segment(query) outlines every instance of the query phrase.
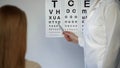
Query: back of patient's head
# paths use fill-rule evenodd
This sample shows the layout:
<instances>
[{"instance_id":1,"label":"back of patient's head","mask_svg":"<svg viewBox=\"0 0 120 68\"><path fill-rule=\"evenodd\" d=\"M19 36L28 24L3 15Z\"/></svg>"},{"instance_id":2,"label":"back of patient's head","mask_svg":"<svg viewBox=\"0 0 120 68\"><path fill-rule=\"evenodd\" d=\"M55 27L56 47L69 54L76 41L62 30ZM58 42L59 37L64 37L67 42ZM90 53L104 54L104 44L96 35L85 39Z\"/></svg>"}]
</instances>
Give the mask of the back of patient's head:
<instances>
[{"instance_id":1,"label":"back of patient's head","mask_svg":"<svg viewBox=\"0 0 120 68\"><path fill-rule=\"evenodd\" d=\"M25 13L21 10L18 8L14 6L8 5L4 6L3 5L0 9L0 68L25 68L25 60L26 44L26 32L27 26Z\"/></svg>"}]
</instances>

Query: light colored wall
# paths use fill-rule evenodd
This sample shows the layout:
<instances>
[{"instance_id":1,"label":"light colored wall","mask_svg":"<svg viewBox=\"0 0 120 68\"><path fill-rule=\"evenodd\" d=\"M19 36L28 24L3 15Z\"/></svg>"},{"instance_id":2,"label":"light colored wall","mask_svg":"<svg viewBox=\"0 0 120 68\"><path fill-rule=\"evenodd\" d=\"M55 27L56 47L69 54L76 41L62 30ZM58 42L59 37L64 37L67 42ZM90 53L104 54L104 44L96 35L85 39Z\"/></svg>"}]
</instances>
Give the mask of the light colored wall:
<instances>
[{"instance_id":1,"label":"light colored wall","mask_svg":"<svg viewBox=\"0 0 120 68\"><path fill-rule=\"evenodd\" d=\"M7 4L15 5L17 6L26 12L28 20L28 44L26 58L37 62L40 64L41 64L42 68L84 68L83 57L83 49L78 45L74 45L76 44L69 43L63 38L45 38L45 0L0 0L0 6Z\"/></svg>"}]
</instances>

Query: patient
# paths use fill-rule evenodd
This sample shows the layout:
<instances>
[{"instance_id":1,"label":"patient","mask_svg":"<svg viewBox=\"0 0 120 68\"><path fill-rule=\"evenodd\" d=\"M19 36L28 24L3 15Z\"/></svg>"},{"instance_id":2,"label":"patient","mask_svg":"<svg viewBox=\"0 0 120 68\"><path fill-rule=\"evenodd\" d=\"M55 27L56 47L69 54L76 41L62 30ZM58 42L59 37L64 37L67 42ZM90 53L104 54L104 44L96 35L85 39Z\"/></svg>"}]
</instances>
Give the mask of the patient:
<instances>
[{"instance_id":1,"label":"patient","mask_svg":"<svg viewBox=\"0 0 120 68\"><path fill-rule=\"evenodd\" d=\"M26 16L24 12L18 8L14 6L8 5L4 6L3 5L0 9L0 68L41 68L39 64L36 63L31 61L25 60L26 48L26 41L27 29L27 25Z\"/></svg>"}]
</instances>

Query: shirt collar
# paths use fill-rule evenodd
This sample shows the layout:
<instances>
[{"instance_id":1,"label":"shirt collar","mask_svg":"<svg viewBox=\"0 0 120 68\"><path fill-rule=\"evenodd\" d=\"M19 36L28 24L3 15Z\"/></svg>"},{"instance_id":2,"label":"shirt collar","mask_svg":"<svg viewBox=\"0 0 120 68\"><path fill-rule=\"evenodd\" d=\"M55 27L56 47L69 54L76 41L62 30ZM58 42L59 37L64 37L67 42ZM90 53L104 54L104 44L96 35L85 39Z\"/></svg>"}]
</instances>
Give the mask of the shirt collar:
<instances>
[{"instance_id":1,"label":"shirt collar","mask_svg":"<svg viewBox=\"0 0 120 68\"><path fill-rule=\"evenodd\" d=\"M91 4L90 8L88 9L88 13L89 13L93 10L99 7L102 2L106 0L96 0L92 3L94 4Z\"/></svg>"},{"instance_id":2,"label":"shirt collar","mask_svg":"<svg viewBox=\"0 0 120 68\"><path fill-rule=\"evenodd\" d=\"M103 1L104 3L104 0L95 0L93 4L92 3L91 8L98 8Z\"/></svg>"}]
</instances>

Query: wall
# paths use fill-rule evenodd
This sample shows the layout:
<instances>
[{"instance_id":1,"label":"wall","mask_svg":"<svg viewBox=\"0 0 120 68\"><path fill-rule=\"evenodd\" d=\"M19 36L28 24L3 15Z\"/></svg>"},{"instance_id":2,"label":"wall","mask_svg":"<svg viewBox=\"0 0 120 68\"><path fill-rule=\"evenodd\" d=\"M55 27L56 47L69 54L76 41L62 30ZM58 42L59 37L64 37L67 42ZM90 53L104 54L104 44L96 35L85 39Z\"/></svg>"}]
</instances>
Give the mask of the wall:
<instances>
[{"instance_id":1,"label":"wall","mask_svg":"<svg viewBox=\"0 0 120 68\"><path fill-rule=\"evenodd\" d=\"M28 20L28 38L27 42L28 44L26 57L27 59L35 61L39 63L40 65L41 63L42 68L84 68L83 55L83 49L78 45L74 45L76 44L69 43L63 38L46 38L45 35L45 0L0 0L0 6L7 4L10 4L15 5L19 7L26 12Z\"/></svg>"}]
</instances>

